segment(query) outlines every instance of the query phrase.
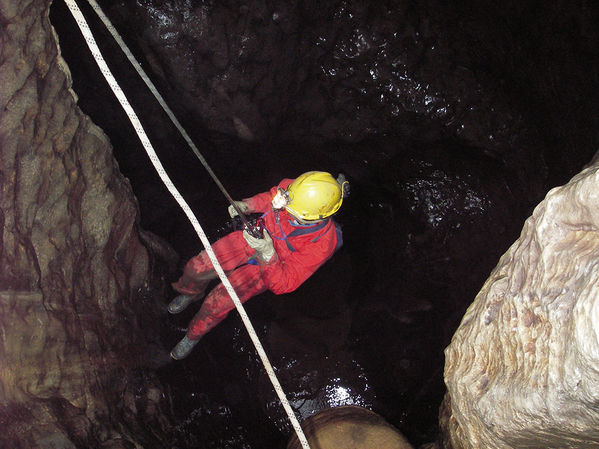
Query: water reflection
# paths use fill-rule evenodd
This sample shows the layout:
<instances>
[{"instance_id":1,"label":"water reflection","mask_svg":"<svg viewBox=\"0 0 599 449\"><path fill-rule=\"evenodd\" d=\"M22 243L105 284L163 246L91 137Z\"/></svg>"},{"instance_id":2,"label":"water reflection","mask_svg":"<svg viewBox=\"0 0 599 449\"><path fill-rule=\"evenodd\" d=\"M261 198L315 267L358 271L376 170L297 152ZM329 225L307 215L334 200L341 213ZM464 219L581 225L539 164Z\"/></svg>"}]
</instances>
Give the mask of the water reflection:
<instances>
[{"instance_id":1,"label":"water reflection","mask_svg":"<svg viewBox=\"0 0 599 449\"><path fill-rule=\"evenodd\" d=\"M367 400L366 395L370 389L366 381L366 374L356 361L351 361L360 369L361 373L358 379L363 380L357 384L362 384L363 388L359 388L356 384L356 379L343 378L338 376L332 377L320 388L313 392L311 396L301 399L295 399L292 403L293 407L304 419L323 409L333 407L348 405L356 405L366 407L372 406L371 401Z\"/></svg>"}]
</instances>

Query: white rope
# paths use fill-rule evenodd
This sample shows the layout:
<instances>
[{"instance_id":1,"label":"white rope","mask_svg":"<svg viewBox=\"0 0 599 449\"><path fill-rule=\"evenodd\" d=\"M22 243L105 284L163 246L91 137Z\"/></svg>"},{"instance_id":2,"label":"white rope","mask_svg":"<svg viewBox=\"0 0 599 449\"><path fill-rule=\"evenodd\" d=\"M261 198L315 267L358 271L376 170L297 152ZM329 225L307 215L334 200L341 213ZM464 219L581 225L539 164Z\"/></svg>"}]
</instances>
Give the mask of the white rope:
<instances>
[{"instance_id":1,"label":"white rope","mask_svg":"<svg viewBox=\"0 0 599 449\"><path fill-rule=\"evenodd\" d=\"M113 37L125 55L152 93L172 122L213 179L223 191L224 188L191 138L176 117L153 83L149 78L139 63L108 18L95 0L88 0L88 2L93 9L104 24L109 32Z\"/></svg>"},{"instance_id":2,"label":"white rope","mask_svg":"<svg viewBox=\"0 0 599 449\"><path fill-rule=\"evenodd\" d=\"M164 169L137 116L107 65L98 47L91 31L75 0L64 0L79 27L89 48L101 72L125 111L156 170L164 184L187 216L200 239L219 277L233 301L262 362L274 389L277 394L304 449L310 449L308 442L277 378L273 368L246 312L240 300L218 261L205 233L191 209L174 185ZM100 8L93 0L88 0L90 4L98 14L134 66L178 128L186 138L191 147L196 148L151 82Z\"/></svg>"}]
</instances>

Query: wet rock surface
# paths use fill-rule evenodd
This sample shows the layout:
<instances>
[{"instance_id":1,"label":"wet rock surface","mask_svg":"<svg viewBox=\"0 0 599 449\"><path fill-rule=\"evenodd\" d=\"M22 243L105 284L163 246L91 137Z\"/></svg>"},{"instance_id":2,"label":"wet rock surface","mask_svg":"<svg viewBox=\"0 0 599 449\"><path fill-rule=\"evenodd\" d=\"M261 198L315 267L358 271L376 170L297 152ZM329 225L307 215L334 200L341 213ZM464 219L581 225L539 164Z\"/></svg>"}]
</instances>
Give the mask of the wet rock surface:
<instances>
[{"instance_id":1,"label":"wet rock surface","mask_svg":"<svg viewBox=\"0 0 599 449\"><path fill-rule=\"evenodd\" d=\"M264 190L282 179L315 168L348 174L354 191L337 218L344 225L345 247L297 291L282 297L264 293L246 306L293 406L303 419L329 406L358 405L374 410L403 432L415 446L436 439L437 411L443 397L443 353L465 310L502 253L515 240L526 216L549 187L565 182L588 161L598 146L596 9L585 3L574 9L569 2L495 4L476 1L447 6L431 1L381 6L363 2L272 2L136 1L100 1L126 39L236 199ZM168 347L176 343L194 311L168 318L163 308L172 292L142 294L146 279L162 280L155 251L170 259L158 238L137 238L136 207L128 186L105 148L105 136L77 111L48 121L54 128L46 132L44 122L65 101L74 112L71 94L52 94L66 79L34 51L18 52L50 31L43 19L45 2L3 2L4 42L14 42L0 73L9 80L31 79L25 90L5 82L6 100L19 93L3 114L2 158L31 164L26 172L2 165L3 277L3 327L11 337L6 359L32 367L38 358L48 376L29 383L48 387L45 402L8 399L2 423L10 442L26 436L27 445L91 445L90 434L106 447L127 447L127 440L148 447L283 448L292 431L235 313L206 337L187 360L152 370L145 369L150 342ZM82 108L110 137L121 172L130 179L141 210L141 226L171 243L183 261L202 249L191 228L157 178L121 110L100 76L62 1L52 5L52 15ZM98 23L90 19L92 28L166 167L213 240L226 231L226 203ZM14 312L42 325L61 357L46 360L39 351L27 352L29 341ZM73 375L60 377L58 364ZM166 410L162 390L172 403ZM93 407L75 400L82 395Z\"/></svg>"},{"instance_id":2,"label":"wet rock surface","mask_svg":"<svg viewBox=\"0 0 599 449\"><path fill-rule=\"evenodd\" d=\"M129 184L119 172L106 135L76 107L76 97L70 89L70 74L59 54L48 17L49 1L9 1L1 3L2 36L0 141L1 157L0 321L2 337L0 345L0 447L112 447L164 445L167 420L162 410L167 405L158 379L148 367L148 348L157 341L149 331L156 319L153 309L161 281L156 259L145 247L138 224L138 207Z\"/></svg>"},{"instance_id":3,"label":"wet rock surface","mask_svg":"<svg viewBox=\"0 0 599 449\"><path fill-rule=\"evenodd\" d=\"M353 196L339 216L345 230L346 247L296 293L280 298L265 293L247 306L294 406L302 418L325 406L355 404L374 408L418 444L435 438L437 408L442 396L442 352L469 303L503 251L513 241L532 204L559 170L545 162L547 155L560 154L560 125L548 130L524 119L514 83L497 81L528 61L534 44L517 41L503 21L494 39L481 10L453 11L436 4L416 4L404 9L369 11L358 2L341 2L318 8L306 4L287 13L286 29L271 20L284 5L247 4L247 9L222 3L194 2L102 2L119 28L130 30L128 42L151 69L176 111L184 118L219 174L233 171L240 182L227 178L227 184L237 198L268 188L281 177L318 167L348 172L353 182ZM192 447L281 446L291 430L238 319L230 318L205 339L188 360L159 371L171 386L180 424L173 432L178 445ZM182 188L215 239L226 216L223 199L169 130L161 131L159 112L146 116L167 164L172 164ZM162 208L149 207L141 217L152 231L169 238L184 259L200 249L184 222L168 211L169 198L157 202L160 189L151 187L135 142L108 120L102 123L125 150L118 155L141 197ZM174 344L194 311L173 320L164 338ZM103 93L81 105L100 120L107 115ZM558 60L551 77L567 86L568 74ZM501 74L487 69L494 56L506 69ZM154 107L143 98L136 99L138 88L128 90L144 110ZM562 160L565 172L575 173L576 161ZM562 124L542 111L545 121ZM90 93L89 76L81 86ZM510 13L494 10L500 19ZM103 105L94 114L93 103Z\"/></svg>"},{"instance_id":4,"label":"wet rock surface","mask_svg":"<svg viewBox=\"0 0 599 449\"><path fill-rule=\"evenodd\" d=\"M364 449L374 447L382 449L412 449L412 447L400 432L378 415L367 409L355 406L341 406L322 410L303 422L302 427L310 446L322 449L330 449L334 448L343 449ZM302 447L298 438L294 435L287 445L287 449L298 449Z\"/></svg>"},{"instance_id":5,"label":"wet rock surface","mask_svg":"<svg viewBox=\"0 0 599 449\"><path fill-rule=\"evenodd\" d=\"M503 256L467 312L446 351L445 377L448 389L442 417L446 447L458 448L567 447L592 447L598 445L599 435L596 427L597 411L593 404L596 400L599 351L597 336L597 257L599 253L597 191L599 181L598 166L594 165L580 173L565 186L552 189L526 222L520 237Z\"/></svg>"},{"instance_id":6,"label":"wet rock surface","mask_svg":"<svg viewBox=\"0 0 599 449\"><path fill-rule=\"evenodd\" d=\"M475 16L460 17L458 12L433 2L422 1L404 5L372 4L366 1L307 2L291 5L284 1L243 3L177 1L169 2L142 0L133 5L117 1L101 1L119 28L128 30L131 45L136 48L181 113L192 115L215 140L220 134L236 135L242 140L264 142L294 141L311 145L338 140L355 143L374 136L394 135L403 140L434 141L455 136L505 160L532 192L540 188L542 174L530 167L544 167L544 151L538 151L538 137L510 102L512 93L481 69L477 45L464 49L459 39L474 44L468 30L459 28L468 20L481 20ZM349 163L346 156L336 163ZM499 47L502 55L509 50Z\"/></svg>"}]
</instances>

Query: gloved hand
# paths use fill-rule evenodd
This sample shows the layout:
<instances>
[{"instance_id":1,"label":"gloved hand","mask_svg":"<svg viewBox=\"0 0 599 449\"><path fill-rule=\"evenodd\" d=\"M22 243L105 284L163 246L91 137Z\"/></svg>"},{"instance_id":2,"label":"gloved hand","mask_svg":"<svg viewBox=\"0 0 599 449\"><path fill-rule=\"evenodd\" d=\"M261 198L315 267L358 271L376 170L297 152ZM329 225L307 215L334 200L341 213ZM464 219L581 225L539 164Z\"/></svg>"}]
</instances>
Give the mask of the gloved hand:
<instances>
[{"instance_id":1,"label":"gloved hand","mask_svg":"<svg viewBox=\"0 0 599 449\"><path fill-rule=\"evenodd\" d=\"M248 205L243 201L234 201L235 205L239 208L241 212L245 214L251 212ZM231 218L232 218L238 215L238 214L233 205L229 205L228 210L228 212Z\"/></svg>"},{"instance_id":2,"label":"gloved hand","mask_svg":"<svg viewBox=\"0 0 599 449\"><path fill-rule=\"evenodd\" d=\"M258 258L265 262L269 262L273 257L276 253L274 247L272 239L266 230L263 231L263 238L257 238L249 234L247 230L243 230L243 236L246 241L250 247L256 250L258 254Z\"/></svg>"}]
</instances>

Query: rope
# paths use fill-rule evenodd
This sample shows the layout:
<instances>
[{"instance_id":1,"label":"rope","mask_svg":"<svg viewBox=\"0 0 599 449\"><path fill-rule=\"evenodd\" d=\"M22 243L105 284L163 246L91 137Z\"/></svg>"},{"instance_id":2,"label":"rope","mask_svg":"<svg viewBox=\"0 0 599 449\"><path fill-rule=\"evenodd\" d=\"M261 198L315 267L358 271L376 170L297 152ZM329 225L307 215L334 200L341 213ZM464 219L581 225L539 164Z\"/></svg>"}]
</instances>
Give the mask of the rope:
<instances>
[{"instance_id":1,"label":"rope","mask_svg":"<svg viewBox=\"0 0 599 449\"><path fill-rule=\"evenodd\" d=\"M88 2L93 9L104 24L132 65L156 99L196 156L205 168L218 187L237 212L247 230L255 237L261 238L261 236L248 221L245 215L239 208L217 176L213 171L191 138L176 117L161 95L147 75L137 60L103 11L95 0L88 0Z\"/></svg>"},{"instance_id":2,"label":"rope","mask_svg":"<svg viewBox=\"0 0 599 449\"><path fill-rule=\"evenodd\" d=\"M247 314L240 300L218 261L207 237L188 204L178 191L166 172L146 134L136 114L106 63L98 47L91 31L75 0L64 0L79 27L88 46L101 72L126 113L158 174L169 191L187 216L200 239L219 277L233 301L236 308L256 349L275 391L304 449L310 449L308 442L278 380L270 362ZM113 36L118 34L94 0L88 0L90 4L100 16ZM179 123L158 93L157 98L176 125ZM119 36L117 41L125 53L135 59ZM157 91L144 73L142 77L148 86L156 95ZM196 152L197 149L187 134L179 124L178 126L192 147ZM139 66L138 73L143 71L136 60L134 65ZM203 159L198 150L198 157Z\"/></svg>"}]
</instances>

